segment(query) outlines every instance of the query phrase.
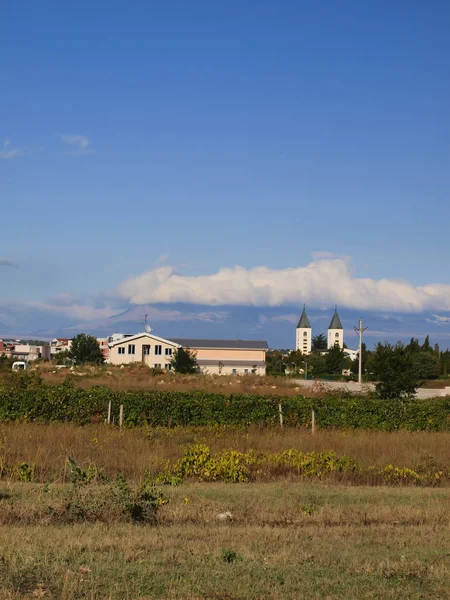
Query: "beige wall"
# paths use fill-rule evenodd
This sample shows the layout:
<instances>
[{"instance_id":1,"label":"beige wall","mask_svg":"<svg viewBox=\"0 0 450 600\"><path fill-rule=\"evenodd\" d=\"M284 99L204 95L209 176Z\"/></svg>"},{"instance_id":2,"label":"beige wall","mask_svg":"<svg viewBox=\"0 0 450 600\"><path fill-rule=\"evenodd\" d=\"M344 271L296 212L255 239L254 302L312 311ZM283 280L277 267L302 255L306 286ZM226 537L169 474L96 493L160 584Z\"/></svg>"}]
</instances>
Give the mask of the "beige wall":
<instances>
[{"instance_id":1,"label":"beige wall","mask_svg":"<svg viewBox=\"0 0 450 600\"><path fill-rule=\"evenodd\" d=\"M203 349L189 348L196 353L196 359L202 359L233 360L252 360L256 362L261 361L265 361L265 354L264 350L260 350L222 349Z\"/></svg>"},{"instance_id":2,"label":"beige wall","mask_svg":"<svg viewBox=\"0 0 450 600\"><path fill-rule=\"evenodd\" d=\"M135 362L143 363L151 367L154 367L159 364L163 370L170 364L172 354L166 354L166 349L173 353L176 346L163 343L156 339L145 336L130 341L129 337L116 344L110 349L109 359L109 363L117 365L128 364ZM143 347L150 345L150 354L143 354ZM162 354L155 354L155 346L161 346ZM129 354L128 346L134 345L135 354ZM119 348L124 348L124 354L119 354Z\"/></svg>"},{"instance_id":3,"label":"beige wall","mask_svg":"<svg viewBox=\"0 0 450 600\"><path fill-rule=\"evenodd\" d=\"M236 365L224 365L221 369L218 364L214 365L202 366L200 368L202 373L212 375L233 375L233 374L244 376L252 373L252 366L244 367ZM266 371L266 367L260 367L258 366L256 370L256 375L265 375ZM249 373L245 373L245 369L247 369ZM237 371L234 373L234 368Z\"/></svg>"}]
</instances>

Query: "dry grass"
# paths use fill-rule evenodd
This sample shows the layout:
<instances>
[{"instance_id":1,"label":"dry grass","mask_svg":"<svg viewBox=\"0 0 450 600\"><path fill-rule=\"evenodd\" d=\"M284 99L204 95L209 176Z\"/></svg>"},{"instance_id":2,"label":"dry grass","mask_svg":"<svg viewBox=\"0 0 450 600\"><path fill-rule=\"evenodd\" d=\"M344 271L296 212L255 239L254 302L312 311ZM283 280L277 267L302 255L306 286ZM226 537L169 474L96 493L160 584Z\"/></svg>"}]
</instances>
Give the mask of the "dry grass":
<instances>
[{"instance_id":1,"label":"dry grass","mask_svg":"<svg viewBox=\"0 0 450 600\"><path fill-rule=\"evenodd\" d=\"M415 468L423 456L432 456L438 465L447 465L450 454L450 432L415 432L319 431L313 435L304 429L251 427L247 429L227 427L207 428L183 427L171 429L161 428L142 428L121 430L112 426L100 425L80 427L68 424L41 424L23 423L1 425L0 430L0 464L32 463L36 465L35 479L42 482L55 481L64 477L65 457L70 454L82 466L93 463L102 468L110 477L120 473L134 481L139 480L147 468L152 474L162 469L167 460L176 461L184 452L187 446L194 443L205 443L216 453L230 448L244 452L252 449L263 452L278 452L293 448L304 452L333 450L340 455L348 455L364 465L372 465L378 468L391 464L401 467Z\"/></svg>"},{"instance_id":2,"label":"dry grass","mask_svg":"<svg viewBox=\"0 0 450 600\"><path fill-rule=\"evenodd\" d=\"M153 375L149 367L138 364L121 367L110 365L100 367L90 366L75 368L71 371L67 368L59 369L48 363L42 363L35 367L46 383L56 384L61 383L69 376L78 388L87 389L95 385L105 386L113 390L141 390L150 391L163 389L177 391L201 391L228 394L250 394L294 396L300 394L310 397L321 397L327 394L327 388L326 384L318 382L312 388L296 386L291 379L283 377L261 376L248 375L240 377L235 376L193 375L182 375L174 373L164 373L160 375Z\"/></svg>"},{"instance_id":3,"label":"dry grass","mask_svg":"<svg viewBox=\"0 0 450 600\"><path fill-rule=\"evenodd\" d=\"M83 524L67 526L9 524L0 528L0 596L1 600L31 598L86 599L127 599L162 598L174 600L219 599L223 600L390 599L449 599L448 583L450 575L450 524L448 510L448 490L326 487L322 485L286 484L243 484L238 487L225 484L190 484L171 490L171 502L161 510L160 524L155 527L126 525ZM2 515L12 507L17 515L26 514L41 493L37 487L29 485L7 490L18 493L15 500L3 498ZM216 514L229 509L233 515L232 523L218 523Z\"/></svg>"}]
</instances>

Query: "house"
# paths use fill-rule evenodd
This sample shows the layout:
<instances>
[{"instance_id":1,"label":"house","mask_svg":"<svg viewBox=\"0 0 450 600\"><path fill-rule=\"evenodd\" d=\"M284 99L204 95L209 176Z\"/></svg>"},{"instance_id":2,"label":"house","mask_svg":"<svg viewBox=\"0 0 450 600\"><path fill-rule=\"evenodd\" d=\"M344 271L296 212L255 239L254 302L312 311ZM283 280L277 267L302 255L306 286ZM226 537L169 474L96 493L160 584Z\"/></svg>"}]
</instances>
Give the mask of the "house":
<instances>
[{"instance_id":1,"label":"house","mask_svg":"<svg viewBox=\"0 0 450 600\"><path fill-rule=\"evenodd\" d=\"M196 354L197 363L201 371L206 374L220 374L225 375L236 374L243 375L250 374L265 375L266 369L265 357L268 346L266 341L241 340L200 339L188 338L175 338L172 340L182 347L188 348Z\"/></svg>"},{"instance_id":2,"label":"house","mask_svg":"<svg viewBox=\"0 0 450 600\"><path fill-rule=\"evenodd\" d=\"M21 360L29 362L42 358L48 360L50 359L50 347L45 344L41 345L27 344L15 344L14 349L11 353L17 360Z\"/></svg>"},{"instance_id":3,"label":"house","mask_svg":"<svg viewBox=\"0 0 450 600\"><path fill-rule=\"evenodd\" d=\"M68 338L54 338L50 343L50 359L54 359L59 352L67 350L70 350L72 344L72 340Z\"/></svg>"},{"instance_id":4,"label":"house","mask_svg":"<svg viewBox=\"0 0 450 600\"><path fill-rule=\"evenodd\" d=\"M18 360L29 362L36 360L39 358L50 359L50 347L46 344L38 345L34 344L22 343L18 340L14 341L6 341L0 340L0 355L11 356Z\"/></svg>"},{"instance_id":5,"label":"house","mask_svg":"<svg viewBox=\"0 0 450 600\"><path fill-rule=\"evenodd\" d=\"M166 370L171 370L171 361L174 350L180 347L177 343L146 332L137 334L133 336L125 336L109 343L109 363L117 365L139 362L153 368L160 368Z\"/></svg>"},{"instance_id":6,"label":"house","mask_svg":"<svg viewBox=\"0 0 450 600\"><path fill-rule=\"evenodd\" d=\"M108 363L109 357L109 345L110 339L106 337L107 338L97 338L97 342L102 353L104 361Z\"/></svg>"},{"instance_id":7,"label":"house","mask_svg":"<svg viewBox=\"0 0 450 600\"><path fill-rule=\"evenodd\" d=\"M203 339L185 338L174 338L170 340L157 336L152 333L140 333L133 336L129 336L117 339L109 344L110 353L108 361L112 364L127 364L135 362L140 362L154 368L160 368L164 370L171 370L171 361L175 350L179 348L187 348L193 351L196 356L197 363L202 373L209 374L237 374L242 375L254 373L260 375L264 375L266 370L265 355L268 348L267 342L263 341Z\"/></svg>"}]
</instances>

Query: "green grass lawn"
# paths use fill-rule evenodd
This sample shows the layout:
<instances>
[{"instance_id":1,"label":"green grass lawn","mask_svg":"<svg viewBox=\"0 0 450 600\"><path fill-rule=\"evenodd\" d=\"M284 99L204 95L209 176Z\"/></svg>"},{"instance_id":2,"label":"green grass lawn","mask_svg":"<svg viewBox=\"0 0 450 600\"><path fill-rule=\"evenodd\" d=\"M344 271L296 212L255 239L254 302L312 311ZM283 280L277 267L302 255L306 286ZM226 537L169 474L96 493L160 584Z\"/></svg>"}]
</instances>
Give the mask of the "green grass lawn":
<instances>
[{"instance_id":1,"label":"green grass lawn","mask_svg":"<svg viewBox=\"0 0 450 600\"><path fill-rule=\"evenodd\" d=\"M239 484L197 483L164 489L171 500L159 512L159 524L155 526L123 523L100 523L54 524L39 513L59 490L30 484L3 485L0 490L0 598L124 599L153 598L188 599L364 599L437 599L450 598L450 493L449 489L326 486L322 484L292 483ZM217 513L225 510L232 512L233 521L224 523L216 520Z\"/></svg>"}]
</instances>

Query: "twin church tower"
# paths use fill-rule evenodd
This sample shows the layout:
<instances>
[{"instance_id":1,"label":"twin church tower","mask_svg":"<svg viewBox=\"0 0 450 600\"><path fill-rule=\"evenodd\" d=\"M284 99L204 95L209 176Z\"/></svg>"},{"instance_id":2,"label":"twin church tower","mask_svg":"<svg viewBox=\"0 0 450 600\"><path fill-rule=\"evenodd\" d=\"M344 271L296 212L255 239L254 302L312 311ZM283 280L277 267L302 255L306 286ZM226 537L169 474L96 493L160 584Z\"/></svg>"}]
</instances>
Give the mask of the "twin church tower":
<instances>
[{"instance_id":1,"label":"twin church tower","mask_svg":"<svg viewBox=\"0 0 450 600\"><path fill-rule=\"evenodd\" d=\"M312 349L312 330L309 319L307 318L305 305L296 329L296 350L302 351L302 354L310 354ZM333 348L337 343L342 350L343 349L344 339L344 331L339 317L337 311L337 307L335 307L335 311L328 328L328 336L327 345L328 349Z\"/></svg>"}]
</instances>

